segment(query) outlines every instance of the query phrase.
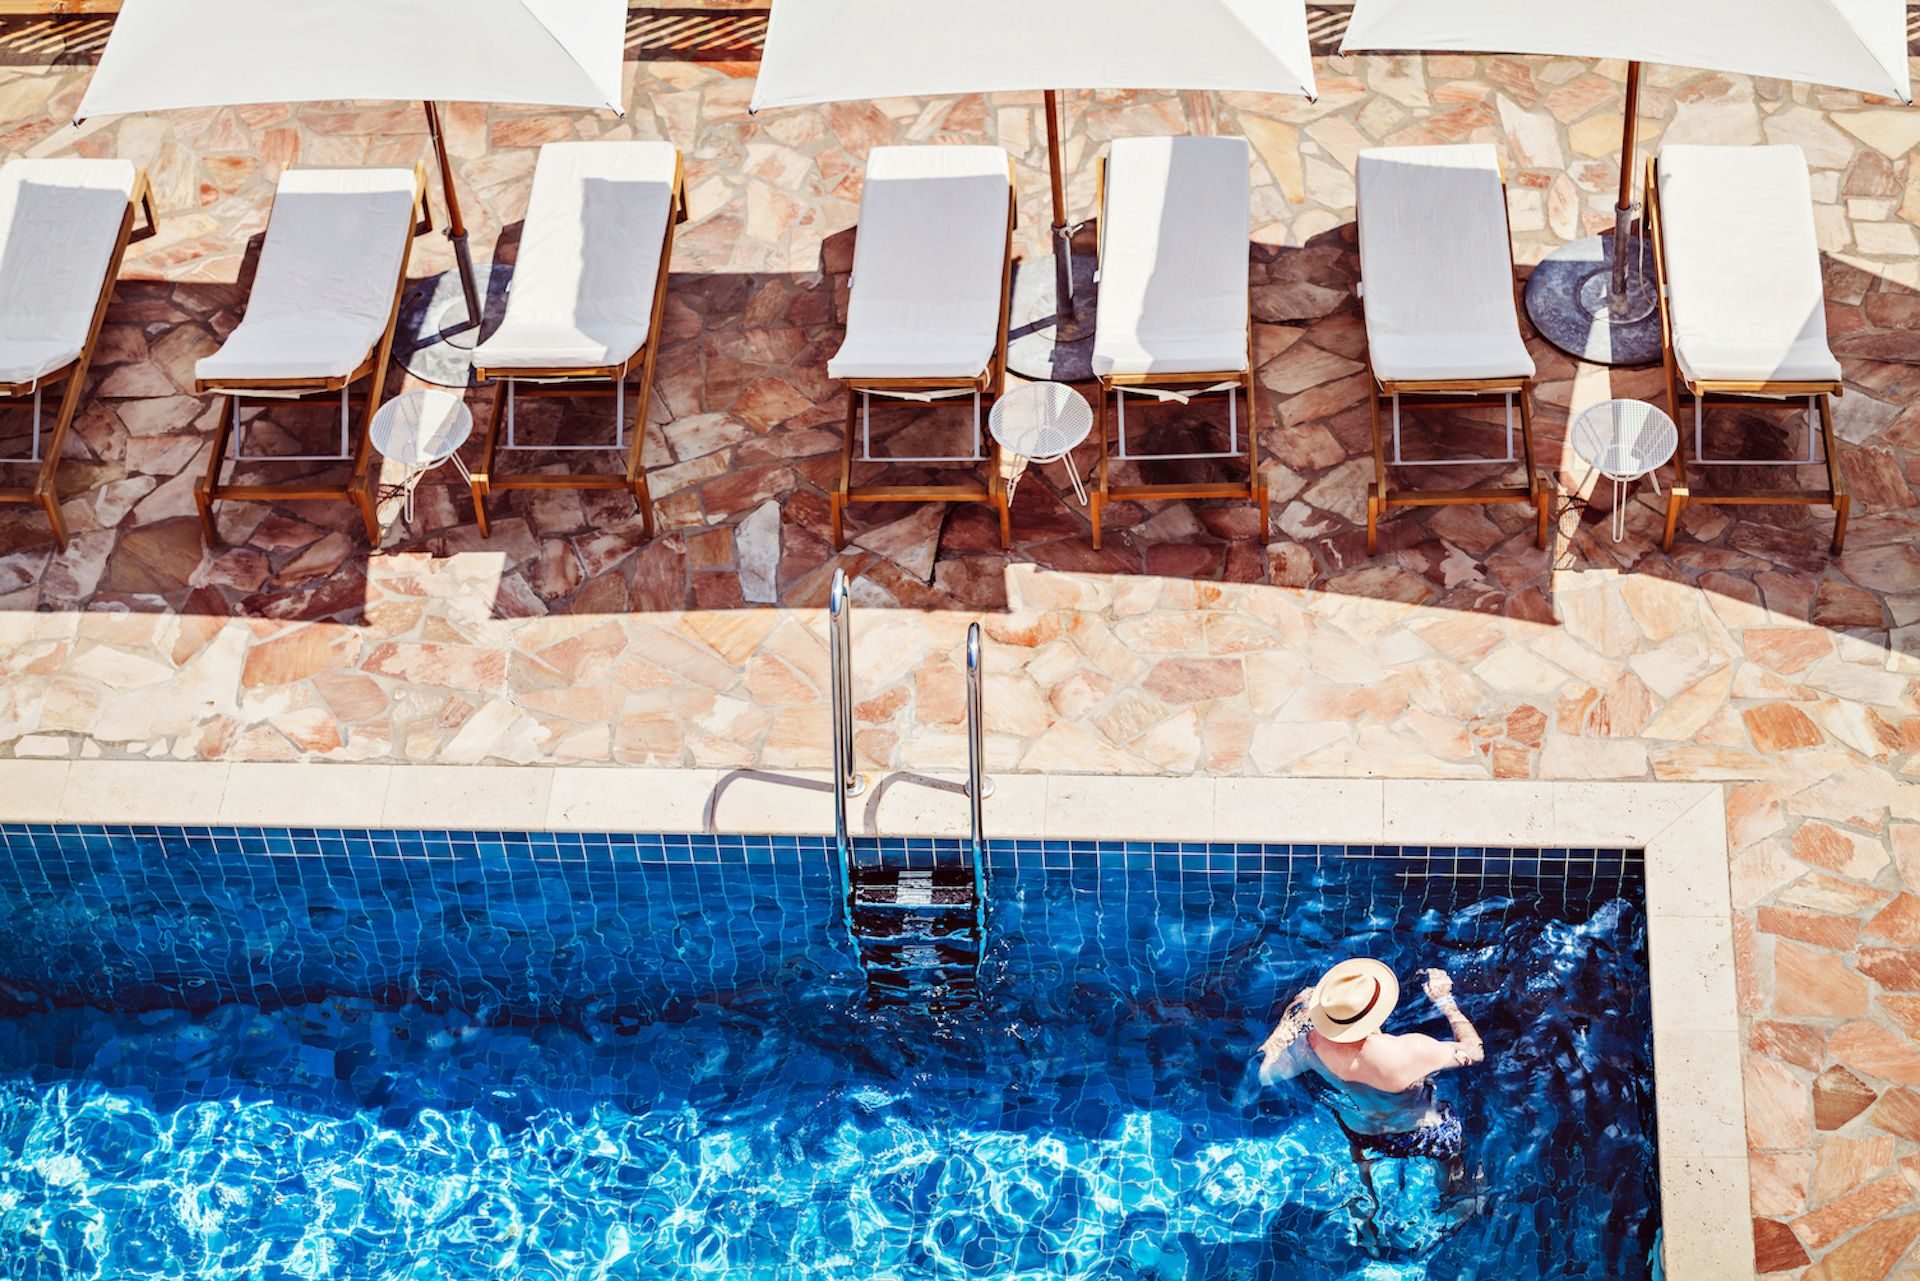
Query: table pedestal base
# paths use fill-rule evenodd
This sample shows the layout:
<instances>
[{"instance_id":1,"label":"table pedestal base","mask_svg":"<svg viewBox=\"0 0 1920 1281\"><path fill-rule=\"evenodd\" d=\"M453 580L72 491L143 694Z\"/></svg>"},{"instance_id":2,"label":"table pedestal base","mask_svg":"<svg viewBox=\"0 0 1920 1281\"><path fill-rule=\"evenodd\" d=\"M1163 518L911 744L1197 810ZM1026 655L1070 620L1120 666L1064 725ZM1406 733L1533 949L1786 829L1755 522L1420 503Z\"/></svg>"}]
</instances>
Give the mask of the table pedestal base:
<instances>
[{"instance_id":1,"label":"table pedestal base","mask_svg":"<svg viewBox=\"0 0 1920 1281\"><path fill-rule=\"evenodd\" d=\"M504 312L507 288L513 274L513 264L484 262L475 264L476 278L482 293L483 318L476 324L469 316L458 271L448 271L410 284L403 296L394 341L393 356L415 377L439 386L462 388L474 385L471 353L481 339L496 329Z\"/></svg>"},{"instance_id":2,"label":"table pedestal base","mask_svg":"<svg viewBox=\"0 0 1920 1281\"><path fill-rule=\"evenodd\" d=\"M1091 360L1097 311L1096 261L1093 255L1076 253L1071 257L1076 308L1063 322L1058 312L1055 258L1052 253L1015 262L1010 309L1008 368L1028 380L1079 383L1092 380Z\"/></svg>"},{"instance_id":3,"label":"table pedestal base","mask_svg":"<svg viewBox=\"0 0 1920 1281\"><path fill-rule=\"evenodd\" d=\"M1630 237L1628 252L1636 256L1629 266L1630 286L1626 311L1617 317L1608 310L1615 236L1594 236L1563 246L1533 268L1524 292L1526 311L1540 335L1557 348L1580 360L1619 368L1657 363L1662 357L1660 322L1652 281L1652 247L1642 236Z\"/></svg>"}]
</instances>

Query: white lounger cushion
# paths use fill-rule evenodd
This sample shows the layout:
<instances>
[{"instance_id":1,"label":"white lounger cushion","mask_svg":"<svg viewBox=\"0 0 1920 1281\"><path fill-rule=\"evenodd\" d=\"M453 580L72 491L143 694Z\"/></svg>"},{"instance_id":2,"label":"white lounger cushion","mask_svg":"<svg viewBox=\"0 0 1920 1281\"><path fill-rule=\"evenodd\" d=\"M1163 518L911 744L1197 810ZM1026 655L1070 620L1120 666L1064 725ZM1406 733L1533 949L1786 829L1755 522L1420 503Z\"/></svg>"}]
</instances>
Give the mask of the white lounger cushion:
<instances>
[{"instance_id":1,"label":"white lounger cushion","mask_svg":"<svg viewBox=\"0 0 1920 1281\"><path fill-rule=\"evenodd\" d=\"M407 168L288 169L279 180L244 317L219 350L197 362L196 376L209 384L256 379L321 380L351 375L380 341L387 328L415 216L415 174Z\"/></svg>"},{"instance_id":2,"label":"white lounger cushion","mask_svg":"<svg viewBox=\"0 0 1920 1281\"><path fill-rule=\"evenodd\" d=\"M1241 138L1171 137L1115 140L1110 149L1105 183L1098 318L1091 362L1095 375L1183 374L1245 371L1249 360L1248 304L1251 197L1248 144Z\"/></svg>"},{"instance_id":3,"label":"white lounger cushion","mask_svg":"<svg viewBox=\"0 0 1920 1281\"><path fill-rule=\"evenodd\" d=\"M111 262L137 178L136 167L128 161L62 158L8 161L0 170L0 384L28 383L64 367L81 354L87 342L105 274Z\"/></svg>"},{"instance_id":4,"label":"white lounger cushion","mask_svg":"<svg viewBox=\"0 0 1920 1281\"><path fill-rule=\"evenodd\" d=\"M1822 276L1806 160L1797 145L1762 146L1673 145L1662 148L1657 163L1659 214L1675 356L1689 381L1839 381L1843 371L1827 344Z\"/></svg>"},{"instance_id":5,"label":"white lounger cushion","mask_svg":"<svg viewBox=\"0 0 1920 1281\"><path fill-rule=\"evenodd\" d=\"M1011 188L1008 155L992 146L877 147L870 152L861 200L845 340L828 365L829 376L842 379L914 378L938 379L979 377L995 354L1000 329Z\"/></svg>"},{"instance_id":6,"label":"white lounger cushion","mask_svg":"<svg viewBox=\"0 0 1920 1281\"><path fill-rule=\"evenodd\" d=\"M540 148L516 266L501 326L475 350L475 364L483 368L599 368L623 364L647 343L665 233L672 214L678 151L667 141L550 142Z\"/></svg>"},{"instance_id":7,"label":"white lounger cushion","mask_svg":"<svg viewBox=\"0 0 1920 1281\"><path fill-rule=\"evenodd\" d=\"M1496 153L1490 144L1383 148L1361 152L1356 167L1358 226L1365 324L1373 373L1383 383L1532 377L1535 369L1519 329L1504 195Z\"/></svg>"}]
</instances>

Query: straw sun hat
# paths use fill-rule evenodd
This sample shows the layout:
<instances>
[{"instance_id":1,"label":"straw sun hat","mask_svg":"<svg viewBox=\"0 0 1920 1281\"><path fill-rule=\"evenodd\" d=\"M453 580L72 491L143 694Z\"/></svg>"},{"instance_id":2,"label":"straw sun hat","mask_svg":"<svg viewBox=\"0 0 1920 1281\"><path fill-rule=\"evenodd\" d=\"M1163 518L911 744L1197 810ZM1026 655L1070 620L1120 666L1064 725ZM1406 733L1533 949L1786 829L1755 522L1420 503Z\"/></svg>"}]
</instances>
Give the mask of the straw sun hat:
<instances>
[{"instance_id":1,"label":"straw sun hat","mask_svg":"<svg viewBox=\"0 0 1920 1281\"><path fill-rule=\"evenodd\" d=\"M1398 1003L1399 987L1396 977L1386 965L1371 959L1355 958L1342 961L1327 972L1314 990L1310 1006L1311 1017L1317 1031L1326 1039L1336 1042L1356 1041L1378 1030Z\"/></svg>"}]
</instances>

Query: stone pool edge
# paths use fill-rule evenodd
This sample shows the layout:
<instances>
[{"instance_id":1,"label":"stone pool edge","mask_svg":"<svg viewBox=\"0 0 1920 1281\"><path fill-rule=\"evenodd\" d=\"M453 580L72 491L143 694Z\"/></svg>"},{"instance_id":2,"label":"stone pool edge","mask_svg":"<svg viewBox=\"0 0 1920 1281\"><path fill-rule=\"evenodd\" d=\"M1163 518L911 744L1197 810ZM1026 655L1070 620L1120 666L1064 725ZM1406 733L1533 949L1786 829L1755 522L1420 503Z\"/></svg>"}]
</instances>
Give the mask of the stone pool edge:
<instances>
[{"instance_id":1,"label":"stone pool edge","mask_svg":"<svg viewBox=\"0 0 1920 1281\"><path fill-rule=\"evenodd\" d=\"M1032 775L999 775L983 810L990 837L1314 841L1349 843L1620 847L1644 849L1665 1273L1694 1281L1745 1281L1753 1276L1749 1180L1723 792L1715 783L1532 782ZM824 774L802 771L83 760L5 762L0 821L206 825L816 834L832 831L831 783ZM881 776L849 806L849 829L861 835L954 836L967 834L967 806L958 779L900 772Z\"/></svg>"}]
</instances>

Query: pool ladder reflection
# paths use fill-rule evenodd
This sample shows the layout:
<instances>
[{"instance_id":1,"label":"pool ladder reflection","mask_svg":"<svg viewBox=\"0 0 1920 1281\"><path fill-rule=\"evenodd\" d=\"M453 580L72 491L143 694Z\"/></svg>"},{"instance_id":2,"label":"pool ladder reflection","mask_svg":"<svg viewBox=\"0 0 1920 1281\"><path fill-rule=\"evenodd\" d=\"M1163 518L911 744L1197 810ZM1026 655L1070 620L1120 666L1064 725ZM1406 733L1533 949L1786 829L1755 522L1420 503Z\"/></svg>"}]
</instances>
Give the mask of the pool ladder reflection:
<instances>
[{"instance_id":1,"label":"pool ladder reflection","mask_svg":"<svg viewBox=\"0 0 1920 1281\"><path fill-rule=\"evenodd\" d=\"M866 976L870 1002L940 1009L964 1004L976 994L985 947L987 887L983 802L993 786L985 776L981 629L977 622L969 627L966 650L970 835L964 865L905 866L905 854L879 851L872 862L855 863L849 835L846 801L864 792L865 782L854 770L849 583L844 572L836 569L829 595L829 627L836 847L846 931Z\"/></svg>"}]
</instances>

